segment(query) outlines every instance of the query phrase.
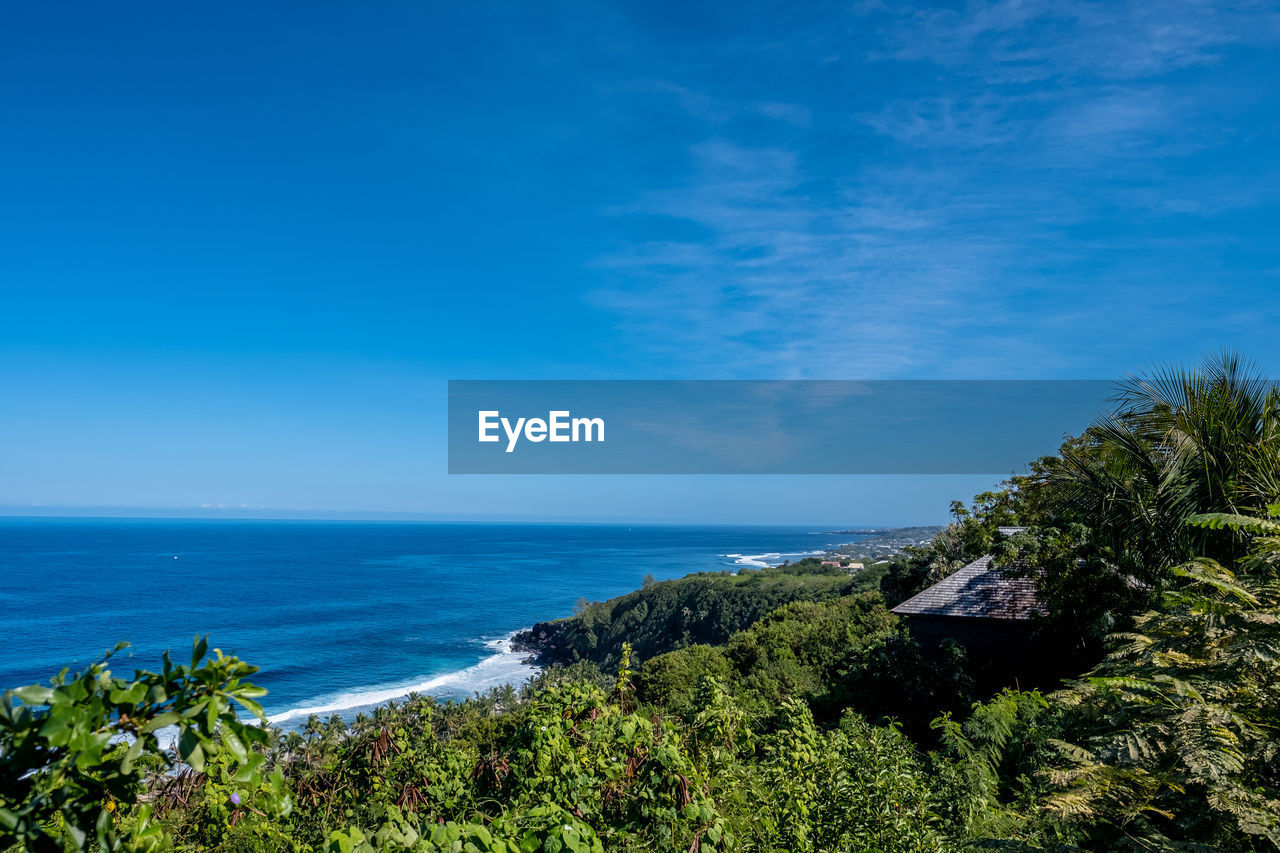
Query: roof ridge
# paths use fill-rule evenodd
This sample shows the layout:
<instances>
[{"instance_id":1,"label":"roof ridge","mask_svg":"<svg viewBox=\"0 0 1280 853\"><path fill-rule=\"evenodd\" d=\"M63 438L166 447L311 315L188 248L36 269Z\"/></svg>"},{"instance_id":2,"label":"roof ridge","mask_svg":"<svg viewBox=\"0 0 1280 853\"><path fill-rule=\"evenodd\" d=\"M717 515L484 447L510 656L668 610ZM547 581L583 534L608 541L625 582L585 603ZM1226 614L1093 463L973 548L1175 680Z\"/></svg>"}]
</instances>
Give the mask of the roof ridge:
<instances>
[{"instance_id":1,"label":"roof ridge","mask_svg":"<svg viewBox=\"0 0 1280 853\"><path fill-rule=\"evenodd\" d=\"M1014 620L1027 620L1040 609L1037 592L1033 581L1025 577L1011 576L1001 567L994 566L994 555L987 554L970 562L950 575L891 609L895 614L909 616L938 616Z\"/></svg>"}]
</instances>

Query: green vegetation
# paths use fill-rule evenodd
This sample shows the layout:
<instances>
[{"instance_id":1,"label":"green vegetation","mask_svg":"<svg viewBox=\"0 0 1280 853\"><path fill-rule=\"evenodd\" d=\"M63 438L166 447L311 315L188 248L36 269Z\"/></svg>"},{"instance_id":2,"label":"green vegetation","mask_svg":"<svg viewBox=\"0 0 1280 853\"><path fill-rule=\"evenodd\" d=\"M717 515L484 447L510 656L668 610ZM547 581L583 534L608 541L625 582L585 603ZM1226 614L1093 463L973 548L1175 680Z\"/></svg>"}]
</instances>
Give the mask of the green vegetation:
<instances>
[{"instance_id":1,"label":"green vegetation","mask_svg":"<svg viewBox=\"0 0 1280 853\"><path fill-rule=\"evenodd\" d=\"M162 758L156 731L170 725L177 728L178 757L191 771L213 782L215 765L230 760L235 764L234 782L246 791L262 792L261 804L273 814L287 813L289 801L279 768L264 782L266 729L238 720L232 704L237 703L264 723L266 719L255 700L267 691L242 681L257 669L215 650L213 659L206 659L207 642L196 640L189 666L174 666L166 653L162 673L138 672L131 681L114 677L104 661L71 678L64 670L47 686L30 686L8 691L0 698L0 759L5 773L0 778L0 843L18 844L32 850L86 849L121 850L161 850L167 839L161 827L151 819L151 806L142 803L146 770Z\"/></svg>"},{"instance_id":2,"label":"green vegetation","mask_svg":"<svg viewBox=\"0 0 1280 853\"><path fill-rule=\"evenodd\" d=\"M563 660L527 684L451 705L416 696L345 725L338 717L286 734L237 721L233 702L258 715L250 667L197 646L190 665L121 680L101 664L47 686L9 691L0 703L0 845L32 850L563 851L938 851L985 848L1057 851L1256 851L1280 849L1280 461L1280 398L1231 357L1195 370L1125 385L1120 411L998 491L952 507L956 520L933 540L877 573L849 573L810 562L738 575L702 575L655 585L540 627L540 649ZM986 552L1036 578L1048 609L1036 641L1060 652L1035 677L1042 689L952 643L922 650L886 608ZM175 752L162 752L154 732L167 725L180 732ZM1027 529L1004 537L1001 525Z\"/></svg>"},{"instance_id":3,"label":"green vegetation","mask_svg":"<svg viewBox=\"0 0 1280 853\"><path fill-rule=\"evenodd\" d=\"M669 581L648 583L641 589L605 602L582 603L574 617L538 624L515 639L536 652L541 663L556 664L585 660L608 666L616 664L624 642L642 659L694 644L720 644L780 606L795 601L825 601L875 588L884 569L863 570L852 574L849 569L822 565L819 559L807 559L797 563L762 569L745 568L738 572L704 572Z\"/></svg>"}]
</instances>

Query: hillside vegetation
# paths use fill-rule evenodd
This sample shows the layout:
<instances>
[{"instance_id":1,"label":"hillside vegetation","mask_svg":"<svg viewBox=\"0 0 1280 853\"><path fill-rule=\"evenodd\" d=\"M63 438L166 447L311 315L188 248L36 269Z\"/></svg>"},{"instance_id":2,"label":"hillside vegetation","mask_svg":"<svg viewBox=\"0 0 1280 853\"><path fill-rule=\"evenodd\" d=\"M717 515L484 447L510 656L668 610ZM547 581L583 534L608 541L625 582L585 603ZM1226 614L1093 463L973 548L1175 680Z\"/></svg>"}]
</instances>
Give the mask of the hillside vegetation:
<instances>
[{"instance_id":1,"label":"hillside vegetation","mask_svg":"<svg viewBox=\"0 0 1280 853\"><path fill-rule=\"evenodd\" d=\"M744 568L738 572L704 572L673 580L648 583L641 589L607 601L585 603L573 617L541 623L517 635L514 642L535 652L539 664L566 664L584 659L610 668L618 662L623 644L629 642L634 654L643 659L694 644L723 644L734 634L780 606L795 601L824 601L876 588L884 572L883 567L857 571L822 565L820 560L813 558L772 568Z\"/></svg>"}]
</instances>

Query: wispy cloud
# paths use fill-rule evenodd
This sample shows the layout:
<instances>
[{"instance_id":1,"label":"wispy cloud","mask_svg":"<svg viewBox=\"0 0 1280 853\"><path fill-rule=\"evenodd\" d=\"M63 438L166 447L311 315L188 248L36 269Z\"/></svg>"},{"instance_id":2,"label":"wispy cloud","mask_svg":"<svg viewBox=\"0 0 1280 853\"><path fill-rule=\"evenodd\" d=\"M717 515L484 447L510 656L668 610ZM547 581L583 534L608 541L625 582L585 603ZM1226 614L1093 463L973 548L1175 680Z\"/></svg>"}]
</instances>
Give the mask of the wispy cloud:
<instances>
[{"instance_id":1,"label":"wispy cloud","mask_svg":"<svg viewBox=\"0 0 1280 853\"><path fill-rule=\"evenodd\" d=\"M626 86L606 89L609 94L628 93L640 93L661 95L671 97L688 115L712 124L722 124L745 115L756 115L801 127L807 127L812 120L809 108L798 104L756 99L748 97L730 100L715 97L705 92L664 79L645 79L632 82Z\"/></svg>"},{"instance_id":2,"label":"wispy cloud","mask_svg":"<svg viewBox=\"0 0 1280 853\"><path fill-rule=\"evenodd\" d=\"M1221 3L1210 0L1184 0L1180 2L1056 2L1052 0L998 0L968 3L961 9L878 5L871 8L889 14L880 29L881 45L871 56L936 63L991 82L1028 83L1056 77L1131 79L1222 61L1224 49L1240 44L1267 45L1280 34L1280 11L1270 2Z\"/></svg>"},{"instance_id":3,"label":"wispy cloud","mask_svg":"<svg viewBox=\"0 0 1280 853\"><path fill-rule=\"evenodd\" d=\"M1025 2L1004 0L949 11L868 4L852 19L838 14L789 35L797 48L779 60L794 64L751 103L787 105L792 133L763 136L732 124L744 101L730 83L724 97L706 84L667 83L665 91L705 124L705 137L689 142L687 179L609 210L614 215L644 214L695 223L705 238L631 243L598 259L597 268L609 283L590 296L660 361L703 375L801 376L1008 375L1089 369L1101 355L1137 341L1167 339L1185 319L1183 300L1162 294L1160 274L1186 275L1188 256L1210 273L1221 237L1210 228L1166 238L1153 223L1182 223L1262 202L1268 176L1234 165L1227 147L1252 144L1238 125L1252 123L1269 93L1239 82L1239 52L1280 41L1280 17L1270 4ZM795 71L794 63L808 63L808 76Z\"/></svg>"}]
</instances>

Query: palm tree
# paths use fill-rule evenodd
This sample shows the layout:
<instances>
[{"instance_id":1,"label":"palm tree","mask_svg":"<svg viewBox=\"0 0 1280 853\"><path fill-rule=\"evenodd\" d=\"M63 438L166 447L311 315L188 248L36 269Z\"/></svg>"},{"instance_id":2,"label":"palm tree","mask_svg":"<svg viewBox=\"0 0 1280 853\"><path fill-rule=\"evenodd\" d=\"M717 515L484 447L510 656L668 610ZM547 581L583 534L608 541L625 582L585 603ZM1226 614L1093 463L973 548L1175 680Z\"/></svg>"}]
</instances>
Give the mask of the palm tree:
<instances>
[{"instance_id":1,"label":"palm tree","mask_svg":"<svg viewBox=\"0 0 1280 853\"><path fill-rule=\"evenodd\" d=\"M267 740L263 747L263 751L266 757L266 768L270 770L279 765L283 765L287 760L285 748L285 734L278 726L270 725L265 728Z\"/></svg>"},{"instance_id":2,"label":"palm tree","mask_svg":"<svg viewBox=\"0 0 1280 853\"><path fill-rule=\"evenodd\" d=\"M1110 551L1120 566L1148 584L1163 577L1163 567L1177 564L1197 553L1230 562L1239 547L1239 539L1211 540L1185 523L1194 514L1216 512L1258 512L1280 494L1280 394L1256 367L1227 352L1205 359L1197 370L1165 367L1145 376L1130 376L1118 384L1115 412L1096 421L1081 439L1065 445L1060 457L1048 459L1029 485L1041 491L1062 519L1083 521Z\"/></svg>"},{"instance_id":3,"label":"palm tree","mask_svg":"<svg viewBox=\"0 0 1280 853\"><path fill-rule=\"evenodd\" d=\"M311 714L307 719L301 731L308 741L314 740L322 735L324 730L324 725L317 714Z\"/></svg>"},{"instance_id":4,"label":"palm tree","mask_svg":"<svg viewBox=\"0 0 1280 853\"><path fill-rule=\"evenodd\" d=\"M306 742L300 733L295 730L290 730L284 737L281 744L281 747L288 761L292 762L297 760L301 755Z\"/></svg>"}]
</instances>

